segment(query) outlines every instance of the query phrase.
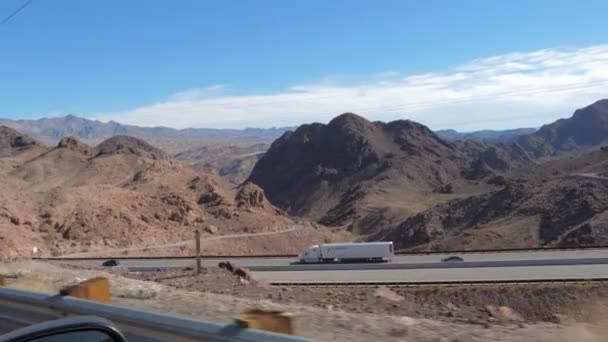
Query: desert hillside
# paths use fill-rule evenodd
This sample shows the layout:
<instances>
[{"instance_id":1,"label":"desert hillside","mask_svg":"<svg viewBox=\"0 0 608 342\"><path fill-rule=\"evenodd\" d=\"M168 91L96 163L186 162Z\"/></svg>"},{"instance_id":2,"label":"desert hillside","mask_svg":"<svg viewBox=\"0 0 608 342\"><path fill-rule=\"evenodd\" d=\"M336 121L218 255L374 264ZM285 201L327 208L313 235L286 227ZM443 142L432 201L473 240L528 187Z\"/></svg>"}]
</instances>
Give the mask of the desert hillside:
<instances>
[{"instance_id":1,"label":"desert hillside","mask_svg":"<svg viewBox=\"0 0 608 342\"><path fill-rule=\"evenodd\" d=\"M434 250L499 248L525 248L543 246L567 246L604 245L608 244L608 177L604 177L597 173L584 173L584 167L565 173L558 169L548 178L532 171L524 177L500 178L494 181L504 182L504 186L500 189L480 195L454 200L437 205L373 235L370 239L393 240L399 249L418 248ZM602 165L608 163L608 151L602 151Z\"/></svg>"},{"instance_id":2,"label":"desert hillside","mask_svg":"<svg viewBox=\"0 0 608 342\"><path fill-rule=\"evenodd\" d=\"M0 130L0 183L3 190L0 194L0 236L3 256L29 255L35 245L45 255L141 245L168 243L191 239L195 229L201 230L204 234L249 233L283 230L293 221L267 201L263 191L253 184L246 184L237 188L230 187L212 175L195 170L145 142L129 136L115 136L94 147L73 138L63 138L54 148L48 148L28 136L3 126Z\"/></svg>"},{"instance_id":3,"label":"desert hillside","mask_svg":"<svg viewBox=\"0 0 608 342\"><path fill-rule=\"evenodd\" d=\"M278 128L260 129L256 128L238 129L220 129L198 128L176 129L165 127L145 127L121 124L113 121L105 122L79 117L72 115L62 117L44 118L33 120L18 120L0 119L0 125L6 126L28 135L40 142L49 145L56 145L63 137L74 137L82 141L92 144L97 144L116 135L126 135L146 140L158 147L166 149L168 153L183 151L194 145L220 142L225 144L238 142L251 144L272 142L289 128Z\"/></svg>"}]
</instances>

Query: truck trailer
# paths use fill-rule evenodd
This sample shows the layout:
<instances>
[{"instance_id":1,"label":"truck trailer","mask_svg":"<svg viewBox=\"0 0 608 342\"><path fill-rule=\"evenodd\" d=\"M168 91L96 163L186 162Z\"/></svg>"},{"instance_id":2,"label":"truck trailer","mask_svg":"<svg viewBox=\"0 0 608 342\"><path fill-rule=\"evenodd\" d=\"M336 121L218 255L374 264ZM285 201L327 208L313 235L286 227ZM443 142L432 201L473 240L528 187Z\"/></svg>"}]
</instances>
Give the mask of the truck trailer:
<instances>
[{"instance_id":1,"label":"truck trailer","mask_svg":"<svg viewBox=\"0 0 608 342\"><path fill-rule=\"evenodd\" d=\"M342 262L383 262L390 261L394 255L393 242L374 242L352 243L333 243L314 245L310 247L298 257L298 263L319 263Z\"/></svg>"}]
</instances>

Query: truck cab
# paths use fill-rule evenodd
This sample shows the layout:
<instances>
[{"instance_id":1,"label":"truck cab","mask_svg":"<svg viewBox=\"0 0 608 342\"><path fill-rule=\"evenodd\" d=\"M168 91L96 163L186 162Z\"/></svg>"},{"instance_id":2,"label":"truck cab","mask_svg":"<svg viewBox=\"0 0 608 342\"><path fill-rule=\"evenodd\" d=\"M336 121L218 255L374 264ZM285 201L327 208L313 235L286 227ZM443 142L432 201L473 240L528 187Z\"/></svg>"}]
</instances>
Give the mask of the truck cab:
<instances>
[{"instance_id":1,"label":"truck cab","mask_svg":"<svg viewBox=\"0 0 608 342\"><path fill-rule=\"evenodd\" d=\"M320 250L319 245L313 245L307 250L303 253L298 256L298 261L301 263L315 263L319 262L321 258L320 255Z\"/></svg>"}]
</instances>

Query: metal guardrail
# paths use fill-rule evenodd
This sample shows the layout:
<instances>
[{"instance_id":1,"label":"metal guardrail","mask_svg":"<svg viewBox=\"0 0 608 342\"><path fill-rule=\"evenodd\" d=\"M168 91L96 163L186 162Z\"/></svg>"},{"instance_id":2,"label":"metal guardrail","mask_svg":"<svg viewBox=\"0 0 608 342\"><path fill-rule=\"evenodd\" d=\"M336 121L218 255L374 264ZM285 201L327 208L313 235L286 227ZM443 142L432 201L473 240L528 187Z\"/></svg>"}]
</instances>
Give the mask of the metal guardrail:
<instances>
[{"instance_id":1,"label":"metal guardrail","mask_svg":"<svg viewBox=\"0 0 608 342\"><path fill-rule=\"evenodd\" d=\"M112 305L98 303L71 297L53 296L10 288L0 288L0 328L2 333L29 325L69 316L79 316L83 315L103 317L113 322L125 335L129 341L179 341L240 342L304 342L312 340L253 329L245 329L235 324L225 325L207 321L197 320L182 316L164 314Z\"/></svg>"}]
</instances>

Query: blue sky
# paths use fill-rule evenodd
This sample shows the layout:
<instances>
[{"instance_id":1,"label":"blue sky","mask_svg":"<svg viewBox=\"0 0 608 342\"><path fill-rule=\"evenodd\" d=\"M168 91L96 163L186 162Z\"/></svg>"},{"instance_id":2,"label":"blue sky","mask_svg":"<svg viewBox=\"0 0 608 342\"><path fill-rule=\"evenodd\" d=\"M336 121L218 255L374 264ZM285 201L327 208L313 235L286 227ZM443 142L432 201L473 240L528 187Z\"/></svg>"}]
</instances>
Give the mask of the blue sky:
<instances>
[{"instance_id":1,"label":"blue sky","mask_svg":"<svg viewBox=\"0 0 608 342\"><path fill-rule=\"evenodd\" d=\"M453 127L461 130L534 126L571 113L574 109L608 94L608 27L605 23L606 1L373 1L339 0L275 1L268 0L176 1L124 1L35 0L0 29L0 117L27 118L71 114L135 124L180 127L267 127L328 120L341 112L354 111L372 119L411 118L435 128ZM1 0L0 19L19 7L25 0Z\"/></svg>"}]
</instances>

